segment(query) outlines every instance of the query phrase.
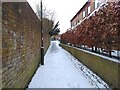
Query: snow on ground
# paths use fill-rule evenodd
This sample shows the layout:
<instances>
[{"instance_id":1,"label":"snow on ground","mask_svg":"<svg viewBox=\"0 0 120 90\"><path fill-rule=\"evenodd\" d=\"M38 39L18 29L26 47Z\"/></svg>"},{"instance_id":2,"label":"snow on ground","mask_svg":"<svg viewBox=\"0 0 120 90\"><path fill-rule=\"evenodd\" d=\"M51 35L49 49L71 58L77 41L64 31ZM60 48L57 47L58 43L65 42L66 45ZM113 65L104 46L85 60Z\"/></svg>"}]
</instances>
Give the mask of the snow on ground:
<instances>
[{"instance_id":1,"label":"snow on ground","mask_svg":"<svg viewBox=\"0 0 120 90\"><path fill-rule=\"evenodd\" d=\"M28 86L28 88L108 88L108 85L102 80L91 71L85 66L72 56L66 51L59 46L59 42L57 41L52 41L50 46L44 58L45 60L45 65L43 66L40 65L40 66L36 72L36 73L32 79L32 80Z\"/></svg>"}]
</instances>

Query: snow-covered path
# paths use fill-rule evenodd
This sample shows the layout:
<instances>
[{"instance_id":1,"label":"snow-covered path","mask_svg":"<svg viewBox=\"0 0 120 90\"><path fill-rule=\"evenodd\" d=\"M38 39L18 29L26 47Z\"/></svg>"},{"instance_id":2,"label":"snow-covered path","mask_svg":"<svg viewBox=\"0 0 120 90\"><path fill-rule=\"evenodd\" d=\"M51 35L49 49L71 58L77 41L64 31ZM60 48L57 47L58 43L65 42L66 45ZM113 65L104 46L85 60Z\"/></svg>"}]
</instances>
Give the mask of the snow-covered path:
<instances>
[{"instance_id":1,"label":"snow-covered path","mask_svg":"<svg viewBox=\"0 0 120 90\"><path fill-rule=\"evenodd\" d=\"M84 66L80 63L72 56L66 51L59 46L59 42L57 41L52 41L50 46L44 58L45 60L45 65L39 67L36 73L32 79L32 80L28 86L28 88L96 88L100 87L104 88L104 85L100 84L97 85L94 78L91 80L89 79L93 77L88 78L86 74L84 74L87 73L87 70L85 66ZM81 67L82 69L79 68ZM83 73L84 72L85 70L85 73ZM94 75L93 72L92 74Z\"/></svg>"}]
</instances>

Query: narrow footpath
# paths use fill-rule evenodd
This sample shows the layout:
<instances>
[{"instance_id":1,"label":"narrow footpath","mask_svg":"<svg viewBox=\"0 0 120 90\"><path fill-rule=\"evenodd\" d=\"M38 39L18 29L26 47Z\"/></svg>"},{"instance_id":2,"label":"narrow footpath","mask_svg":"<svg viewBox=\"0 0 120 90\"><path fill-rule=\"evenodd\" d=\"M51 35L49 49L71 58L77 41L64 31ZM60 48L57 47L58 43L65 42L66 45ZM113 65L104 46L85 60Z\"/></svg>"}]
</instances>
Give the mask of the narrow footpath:
<instances>
[{"instance_id":1,"label":"narrow footpath","mask_svg":"<svg viewBox=\"0 0 120 90\"><path fill-rule=\"evenodd\" d=\"M36 73L32 79L29 85L28 84L28 88L108 88L107 84L97 76L85 66L76 59L66 51L59 46L59 42L57 41L52 41L50 46L44 58L45 62L44 60L45 65L44 66L40 65L40 66L36 72Z\"/></svg>"}]
</instances>

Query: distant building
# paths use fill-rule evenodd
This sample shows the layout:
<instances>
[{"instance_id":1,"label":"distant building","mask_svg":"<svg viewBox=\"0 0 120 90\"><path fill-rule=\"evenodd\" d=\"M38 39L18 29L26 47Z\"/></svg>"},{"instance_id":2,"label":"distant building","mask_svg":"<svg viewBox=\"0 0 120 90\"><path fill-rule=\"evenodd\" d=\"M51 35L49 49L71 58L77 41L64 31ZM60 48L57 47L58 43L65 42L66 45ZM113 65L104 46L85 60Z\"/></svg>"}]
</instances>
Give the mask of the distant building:
<instances>
[{"instance_id":1,"label":"distant building","mask_svg":"<svg viewBox=\"0 0 120 90\"><path fill-rule=\"evenodd\" d=\"M86 17L90 14L98 7L99 7L99 5L105 2L110 1L108 0L88 0L83 6L75 15L70 21L71 25L71 27L75 26L79 23Z\"/></svg>"}]
</instances>

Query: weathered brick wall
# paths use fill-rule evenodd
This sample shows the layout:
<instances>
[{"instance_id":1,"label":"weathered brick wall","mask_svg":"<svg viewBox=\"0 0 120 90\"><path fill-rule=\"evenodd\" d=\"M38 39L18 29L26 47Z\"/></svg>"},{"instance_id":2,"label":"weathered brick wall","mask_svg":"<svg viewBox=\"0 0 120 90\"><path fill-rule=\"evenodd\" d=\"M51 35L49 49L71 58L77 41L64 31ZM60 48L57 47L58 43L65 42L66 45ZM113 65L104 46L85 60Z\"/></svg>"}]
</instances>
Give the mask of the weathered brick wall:
<instances>
[{"instance_id":1,"label":"weathered brick wall","mask_svg":"<svg viewBox=\"0 0 120 90\"><path fill-rule=\"evenodd\" d=\"M44 33L44 43L43 41L44 45L44 53L45 55L49 47L50 43L50 38L51 38L49 34L47 33L49 32L45 33L45 30Z\"/></svg>"},{"instance_id":2,"label":"weathered brick wall","mask_svg":"<svg viewBox=\"0 0 120 90\"><path fill-rule=\"evenodd\" d=\"M35 71L38 66L40 62L40 54L41 56L40 50L41 44L40 37L41 39L40 30L40 22L35 14L31 8L28 3L24 2L19 2L21 3L16 2L13 3L2 3L2 87L5 88L25 88L30 80Z\"/></svg>"},{"instance_id":3,"label":"weathered brick wall","mask_svg":"<svg viewBox=\"0 0 120 90\"><path fill-rule=\"evenodd\" d=\"M51 30L53 26L52 24L54 23L52 21L45 18L43 18L43 37L44 41L43 39L44 47L44 53L46 53L47 49L48 49L50 44L50 40L51 36L50 37L49 33Z\"/></svg>"},{"instance_id":4,"label":"weathered brick wall","mask_svg":"<svg viewBox=\"0 0 120 90\"><path fill-rule=\"evenodd\" d=\"M1 90L2 84L2 16L1 11L2 13L2 5L0 1L0 90Z\"/></svg>"}]
</instances>

